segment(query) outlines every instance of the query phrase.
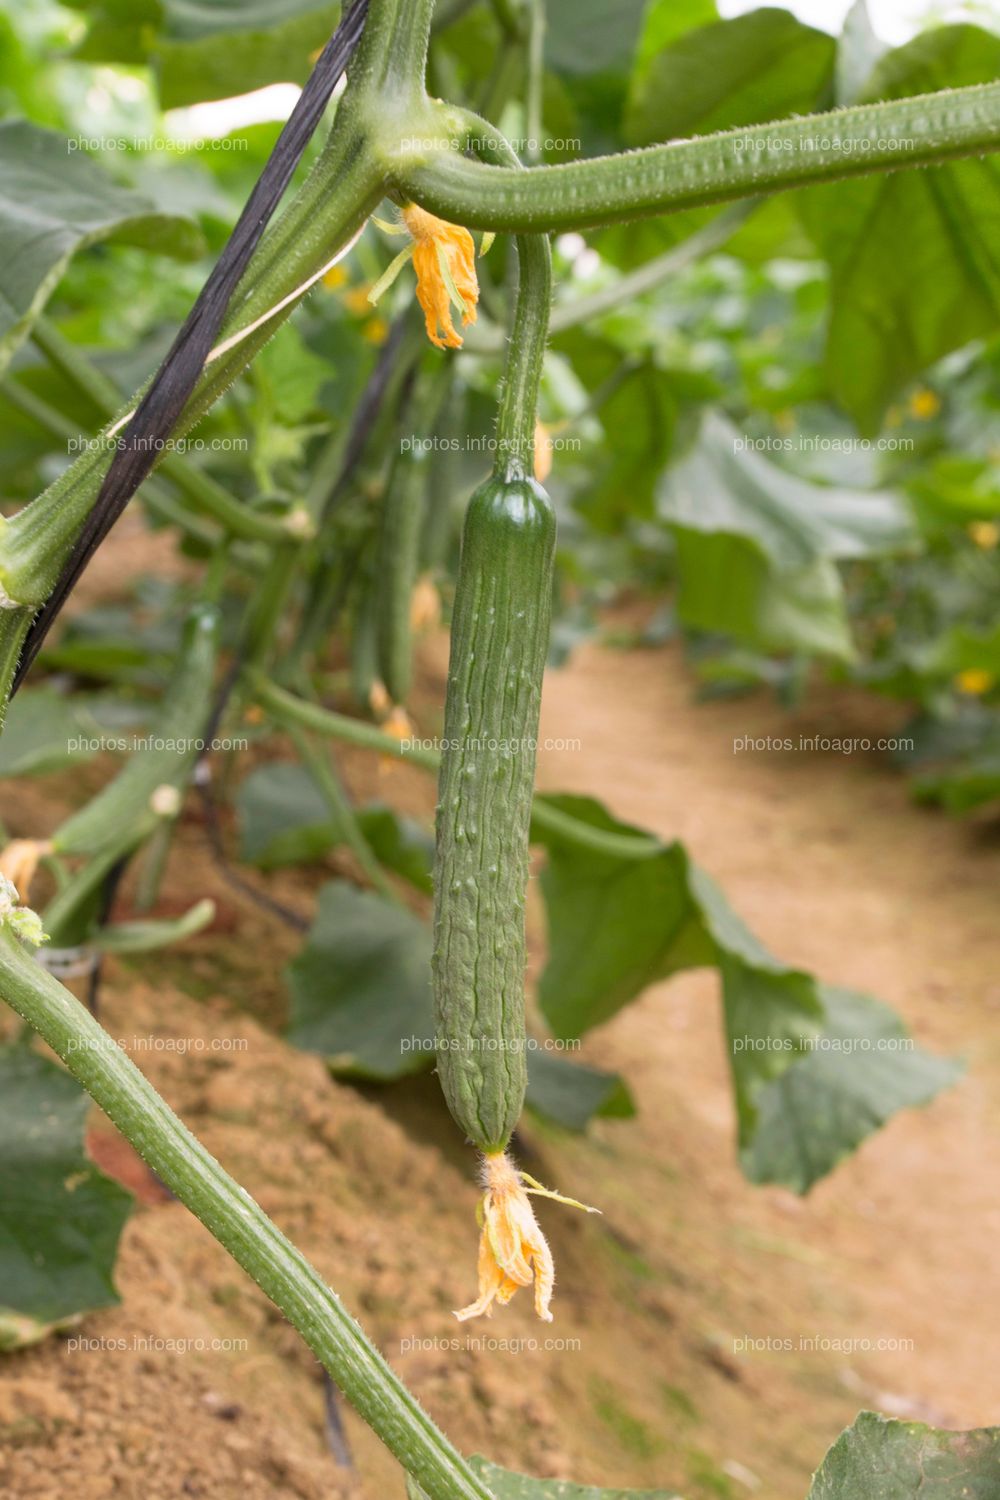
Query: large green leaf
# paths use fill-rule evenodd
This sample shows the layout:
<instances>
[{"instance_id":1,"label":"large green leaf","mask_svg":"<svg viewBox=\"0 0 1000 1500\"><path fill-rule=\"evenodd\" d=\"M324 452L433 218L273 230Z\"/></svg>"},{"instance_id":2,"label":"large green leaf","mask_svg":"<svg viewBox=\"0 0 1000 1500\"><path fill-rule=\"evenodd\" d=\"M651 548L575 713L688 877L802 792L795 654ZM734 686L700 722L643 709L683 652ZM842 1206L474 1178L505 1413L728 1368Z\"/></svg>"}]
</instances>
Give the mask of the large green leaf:
<instances>
[{"instance_id":1,"label":"large green leaf","mask_svg":"<svg viewBox=\"0 0 1000 1500\"><path fill-rule=\"evenodd\" d=\"M469 1463L483 1479L495 1500L681 1500L674 1491L664 1490L608 1489L561 1480L539 1479L504 1469L476 1455Z\"/></svg>"},{"instance_id":2,"label":"large green leaf","mask_svg":"<svg viewBox=\"0 0 1000 1500\"><path fill-rule=\"evenodd\" d=\"M161 212L148 198L118 184L67 137L22 120L0 121L0 371L31 328L75 251L105 239L185 258L195 257L204 250L201 232L191 221Z\"/></svg>"},{"instance_id":3,"label":"large green leaf","mask_svg":"<svg viewBox=\"0 0 1000 1500\"><path fill-rule=\"evenodd\" d=\"M1000 1493L1000 1428L975 1429L963 1432L942 1431L919 1423L890 1420L871 1412L862 1412L829 1450L813 1481L807 1500L996 1500Z\"/></svg>"},{"instance_id":4,"label":"large green leaf","mask_svg":"<svg viewBox=\"0 0 1000 1500\"><path fill-rule=\"evenodd\" d=\"M581 146L573 154L589 153L602 148L611 149L620 143L620 123L646 0L622 0L610 7L605 0L545 0L545 63L559 82L559 135L575 130L581 136ZM548 113L553 128L551 98Z\"/></svg>"},{"instance_id":5,"label":"large green leaf","mask_svg":"<svg viewBox=\"0 0 1000 1500\"><path fill-rule=\"evenodd\" d=\"M48 772L91 759L96 752L101 729L81 703L70 699L50 688L43 687L19 693L9 707L0 744L0 777L14 777Z\"/></svg>"},{"instance_id":6,"label":"large green leaf","mask_svg":"<svg viewBox=\"0 0 1000 1500\"><path fill-rule=\"evenodd\" d=\"M826 1015L823 1030L805 1055L799 1057L758 1096L758 1121L753 1139L743 1153L743 1169L752 1181L781 1183L802 1194L900 1109L923 1105L960 1076L961 1066L952 1060L935 1057L914 1044L899 1019L889 1008L865 995L825 986L820 991Z\"/></svg>"},{"instance_id":7,"label":"large green leaf","mask_svg":"<svg viewBox=\"0 0 1000 1500\"><path fill-rule=\"evenodd\" d=\"M76 8L88 11L91 27L77 54L89 61L148 62L156 69L162 106L166 109L243 93L280 81L304 82L311 68L311 56L325 44L338 20L341 6L331 0L182 0L75 0Z\"/></svg>"},{"instance_id":8,"label":"large green leaf","mask_svg":"<svg viewBox=\"0 0 1000 1500\"><path fill-rule=\"evenodd\" d=\"M678 613L685 623L699 629L723 632L759 648L808 650L843 657L852 654L845 603L835 561L889 555L915 547L916 530L904 502L893 494L819 485L787 471L749 447L746 439L720 414L710 411L704 417L698 439L683 460L666 471L660 486L659 510L676 535L678 554Z\"/></svg>"},{"instance_id":9,"label":"large green leaf","mask_svg":"<svg viewBox=\"0 0 1000 1500\"><path fill-rule=\"evenodd\" d=\"M933 1058L913 1045L895 1014L877 1001L819 985L811 975L789 967L769 954L731 909L719 889L676 842L639 857L595 848L586 850L556 834L546 834L549 861L540 878L549 920L549 963L540 980L540 1004L556 1036L574 1036L609 1018L649 985L683 969L715 965L721 978L725 1026L737 1113L741 1164L751 1181L779 1181L803 1193L900 1108L924 1103L958 1075L955 1063ZM615 821L600 804L586 797L546 798L578 820L616 836L640 831Z\"/></svg>"},{"instance_id":10,"label":"large green leaf","mask_svg":"<svg viewBox=\"0 0 1000 1500\"><path fill-rule=\"evenodd\" d=\"M786 9L762 8L731 20L722 21L690 31L660 52L646 67L630 101L627 134L632 144L641 145L783 118L821 106L830 92L836 47L831 36L799 23Z\"/></svg>"},{"instance_id":11,"label":"large green leaf","mask_svg":"<svg viewBox=\"0 0 1000 1500\"><path fill-rule=\"evenodd\" d=\"M468 1461L471 1468L483 1479L490 1494L497 1500L682 1500L675 1492L663 1490L609 1489L577 1484L571 1481L536 1478L502 1468L479 1456L473 1456ZM426 1493L411 1475L406 1475L407 1500L428 1500Z\"/></svg>"},{"instance_id":12,"label":"large green leaf","mask_svg":"<svg viewBox=\"0 0 1000 1500\"><path fill-rule=\"evenodd\" d=\"M257 768L241 783L237 798L241 837L241 858L265 868L319 859L336 844L341 833L332 819L326 799L305 767L290 763L277 763Z\"/></svg>"},{"instance_id":13,"label":"large green leaf","mask_svg":"<svg viewBox=\"0 0 1000 1500\"><path fill-rule=\"evenodd\" d=\"M430 932L418 918L402 907L343 882L331 882L320 890L316 916L306 943L286 972L292 999L288 1039L298 1047L323 1054L332 1070L353 1077L387 1080L425 1069L433 1060L432 1042L434 1031L430 983Z\"/></svg>"},{"instance_id":14,"label":"large green leaf","mask_svg":"<svg viewBox=\"0 0 1000 1500\"><path fill-rule=\"evenodd\" d=\"M83 1133L90 1099L66 1071L23 1046L0 1048L0 1301L5 1309L48 1323L82 1311L113 1305L119 1300L112 1279L118 1240L131 1208L131 1195L91 1164L83 1150Z\"/></svg>"},{"instance_id":15,"label":"large green leaf","mask_svg":"<svg viewBox=\"0 0 1000 1500\"><path fill-rule=\"evenodd\" d=\"M540 878L549 926L549 960L539 983L541 1008L556 1037L572 1038L608 1019L650 985L690 967L717 966L722 980L741 1141L752 1139L758 1093L789 1064L804 1039L818 1033L824 1017L814 978L773 958L735 916L712 881L693 866L683 846L675 842L642 859L582 847L548 831L539 835L550 856ZM580 821L615 835L642 832L618 822L595 799L562 795L545 799Z\"/></svg>"},{"instance_id":16,"label":"large green leaf","mask_svg":"<svg viewBox=\"0 0 1000 1500\"><path fill-rule=\"evenodd\" d=\"M1000 327L1000 159L987 155L937 168L872 176L810 189L795 195L804 226L830 266L832 301L826 353L827 374L833 396L866 433L876 429L891 398L900 387L947 352ZM932 29L882 58L863 90L862 100L890 99L994 80L1000 71L1000 36L969 24Z\"/></svg>"},{"instance_id":17,"label":"large green leaf","mask_svg":"<svg viewBox=\"0 0 1000 1500\"><path fill-rule=\"evenodd\" d=\"M531 1048L527 1055L528 1075L526 1104L538 1114L570 1130L582 1132L593 1118L631 1118L636 1112L634 1100L625 1082L620 1076L574 1061L560 1053Z\"/></svg>"}]
</instances>

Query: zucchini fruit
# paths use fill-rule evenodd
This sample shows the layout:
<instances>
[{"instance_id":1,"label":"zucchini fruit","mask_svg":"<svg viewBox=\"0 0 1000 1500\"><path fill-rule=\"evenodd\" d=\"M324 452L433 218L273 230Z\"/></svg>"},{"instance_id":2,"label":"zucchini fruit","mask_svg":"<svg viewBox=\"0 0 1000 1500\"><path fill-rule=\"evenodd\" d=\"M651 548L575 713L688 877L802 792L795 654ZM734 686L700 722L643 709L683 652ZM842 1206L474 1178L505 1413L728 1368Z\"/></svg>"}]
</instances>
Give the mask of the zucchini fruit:
<instances>
[{"instance_id":1,"label":"zucchini fruit","mask_svg":"<svg viewBox=\"0 0 1000 1500\"><path fill-rule=\"evenodd\" d=\"M454 611L437 820L433 969L440 1081L453 1118L487 1156L504 1150L520 1115L526 1086L524 999L525 945L524 910L528 868L528 845L541 692L550 628L555 516L546 492L532 479L492 477L473 496L466 515Z\"/></svg>"}]
</instances>

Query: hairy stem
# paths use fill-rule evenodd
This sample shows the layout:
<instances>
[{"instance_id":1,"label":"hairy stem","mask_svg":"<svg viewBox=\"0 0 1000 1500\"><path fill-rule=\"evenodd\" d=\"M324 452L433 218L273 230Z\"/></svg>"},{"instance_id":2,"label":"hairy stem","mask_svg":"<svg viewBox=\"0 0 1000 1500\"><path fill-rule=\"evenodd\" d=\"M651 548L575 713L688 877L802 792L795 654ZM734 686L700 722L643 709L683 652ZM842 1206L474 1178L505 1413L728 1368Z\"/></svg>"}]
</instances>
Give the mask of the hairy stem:
<instances>
[{"instance_id":1,"label":"hairy stem","mask_svg":"<svg viewBox=\"0 0 1000 1500\"><path fill-rule=\"evenodd\" d=\"M656 146L620 155L512 171L441 150L399 156L392 168L396 189L439 216L475 229L548 232L606 224L858 175L937 163L1000 148L1000 82L866 105Z\"/></svg>"},{"instance_id":2,"label":"hairy stem","mask_svg":"<svg viewBox=\"0 0 1000 1500\"><path fill-rule=\"evenodd\" d=\"M0 932L0 992L15 1011L38 1032L162 1180L197 1217L289 1319L351 1402L403 1465L435 1500L491 1500L490 1493L419 1405L316 1270L282 1234L254 1200L229 1175L174 1114L138 1068L69 991L43 969L8 931Z\"/></svg>"}]
</instances>

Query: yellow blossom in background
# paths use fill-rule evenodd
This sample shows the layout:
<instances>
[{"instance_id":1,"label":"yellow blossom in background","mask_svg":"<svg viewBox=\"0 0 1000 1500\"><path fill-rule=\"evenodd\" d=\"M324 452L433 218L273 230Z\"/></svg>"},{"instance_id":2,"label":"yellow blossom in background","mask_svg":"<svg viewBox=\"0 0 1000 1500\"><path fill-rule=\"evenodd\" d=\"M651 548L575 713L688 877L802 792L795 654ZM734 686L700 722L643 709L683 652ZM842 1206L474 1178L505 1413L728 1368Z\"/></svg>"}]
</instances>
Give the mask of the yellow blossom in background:
<instances>
[{"instance_id":1,"label":"yellow blossom in background","mask_svg":"<svg viewBox=\"0 0 1000 1500\"><path fill-rule=\"evenodd\" d=\"M363 339L377 346L383 344L388 336L389 326L383 317L373 317L364 324L361 331Z\"/></svg>"},{"instance_id":2,"label":"yellow blossom in background","mask_svg":"<svg viewBox=\"0 0 1000 1500\"><path fill-rule=\"evenodd\" d=\"M335 290L344 285L348 279L348 273L344 264L338 263L325 272L322 278L323 285L330 290Z\"/></svg>"},{"instance_id":3,"label":"yellow blossom in background","mask_svg":"<svg viewBox=\"0 0 1000 1500\"><path fill-rule=\"evenodd\" d=\"M890 429L898 428L902 425L904 418L904 414L901 408L896 405L888 407L885 418L885 426Z\"/></svg>"},{"instance_id":4,"label":"yellow blossom in background","mask_svg":"<svg viewBox=\"0 0 1000 1500\"><path fill-rule=\"evenodd\" d=\"M370 290L368 286L363 285L351 288L345 292L342 299L347 309L358 316L367 315L370 311Z\"/></svg>"},{"instance_id":5,"label":"yellow blossom in background","mask_svg":"<svg viewBox=\"0 0 1000 1500\"><path fill-rule=\"evenodd\" d=\"M16 839L9 842L0 853L0 876L4 877L15 887L21 899L27 901L40 860L52 852L52 842L33 839Z\"/></svg>"},{"instance_id":6,"label":"yellow blossom in background","mask_svg":"<svg viewBox=\"0 0 1000 1500\"><path fill-rule=\"evenodd\" d=\"M795 414L792 410L785 408L774 413L774 421L777 431L782 434L788 434L795 430L796 424Z\"/></svg>"},{"instance_id":7,"label":"yellow blossom in background","mask_svg":"<svg viewBox=\"0 0 1000 1500\"><path fill-rule=\"evenodd\" d=\"M542 422L536 419L534 435L534 478L543 485L551 473L553 461L553 445L549 430Z\"/></svg>"},{"instance_id":8,"label":"yellow blossom in background","mask_svg":"<svg viewBox=\"0 0 1000 1500\"><path fill-rule=\"evenodd\" d=\"M953 680L955 686L959 692L972 696L981 696L989 692L994 686L996 682L996 674L982 668L967 668L957 674Z\"/></svg>"},{"instance_id":9,"label":"yellow blossom in background","mask_svg":"<svg viewBox=\"0 0 1000 1500\"><path fill-rule=\"evenodd\" d=\"M380 727L383 733L402 742L413 737L414 729L412 722L403 707L399 705L393 705Z\"/></svg>"},{"instance_id":10,"label":"yellow blossom in background","mask_svg":"<svg viewBox=\"0 0 1000 1500\"><path fill-rule=\"evenodd\" d=\"M457 348L462 346L462 337L455 329L451 313L453 303L460 313L463 327L476 321L479 290L475 264L475 247L471 232L440 219L414 204L409 204L402 212L403 222L413 241L412 258L417 277L417 298L423 312L428 337L439 348Z\"/></svg>"},{"instance_id":11,"label":"yellow blossom in background","mask_svg":"<svg viewBox=\"0 0 1000 1500\"><path fill-rule=\"evenodd\" d=\"M440 623L441 613L440 596L436 585L427 574L417 580L413 590L410 603L410 625L413 632L422 632L434 628Z\"/></svg>"},{"instance_id":12,"label":"yellow blossom in background","mask_svg":"<svg viewBox=\"0 0 1000 1500\"><path fill-rule=\"evenodd\" d=\"M916 420L929 420L938 414L941 408L941 402L936 393L928 388L920 388L910 394L908 405L909 414Z\"/></svg>"},{"instance_id":13,"label":"yellow blossom in background","mask_svg":"<svg viewBox=\"0 0 1000 1500\"><path fill-rule=\"evenodd\" d=\"M1000 526L993 522L985 521L971 522L968 527L968 533L973 542L980 548L984 550L991 550L996 548L1000 542Z\"/></svg>"},{"instance_id":14,"label":"yellow blossom in background","mask_svg":"<svg viewBox=\"0 0 1000 1500\"><path fill-rule=\"evenodd\" d=\"M387 714L392 706L388 692L384 684L380 679L376 679L370 687L368 695L369 707L376 718L381 718Z\"/></svg>"}]
</instances>

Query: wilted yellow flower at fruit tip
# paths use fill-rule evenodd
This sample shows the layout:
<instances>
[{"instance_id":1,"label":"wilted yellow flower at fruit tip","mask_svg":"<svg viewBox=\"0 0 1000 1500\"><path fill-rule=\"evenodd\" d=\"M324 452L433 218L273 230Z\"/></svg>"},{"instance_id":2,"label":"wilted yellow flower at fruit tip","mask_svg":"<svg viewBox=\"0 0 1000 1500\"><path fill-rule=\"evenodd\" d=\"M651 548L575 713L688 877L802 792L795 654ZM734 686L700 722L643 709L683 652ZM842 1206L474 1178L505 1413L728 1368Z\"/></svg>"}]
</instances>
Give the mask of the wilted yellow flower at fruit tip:
<instances>
[{"instance_id":1,"label":"wilted yellow flower at fruit tip","mask_svg":"<svg viewBox=\"0 0 1000 1500\"><path fill-rule=\"evenodd\" d=\"M936 393L928 388L921 388L911 393L908 403L908 408L911 416L917 420L928 420L937 415L941 408L941 402Z\"/></svg>"},{"instance_id":2,"label":"wilted yellow flower at fruit tip","mask_svg":"<svg viewBox=\"0 0 1000 1500\"><path fill-rule=\"evenodd\" d=\"M27 901L32 883L41 859L52 852L51 841L31 839L13 839L0 852L0 876L5 877L17 890L23 900Z\"/></svg>"},{"instance_id":3,"label":"wilted yellow flower at fruit tip","mask_svg":"<svg viewBox=\"0 0 1000 1500\"><path fill-rule=\"evenodd\" d=\"M961 692L967 695L981 696L989 692L996 683L996 675L988 670L980 668L967 668L957 674L954 679L954 686Z\"/></svg>"},{"instance_id":4,"label":"wilted yellow flower at fruit tip","mask_svg":"<svg viewBox=\"0 0 1000 1500\"><path fill-rule=\"evenodd\" d=\"M985 521L971 522L968 527L968 535L978 547L984 550L991 550L996 548L1000 542L1000 526L993 522Z\"/></svg>"},{"instance_id":5,"label":"wilted yellow flower at fruit tip","mask_svg":"<svg viewBox=\"0 0 1000 1500\"><path fill-rule=\"evenodd\" d=\"M455 329L451 314L452 303L460 311L463 327L476 321L479 292L475 263L475 247L471 233L465 228L440 219L413 203L402 210L403 222L413 241L412 258L417 277L417 298L424 313L427 335L438 348L457 348L462 346L462 337Z\"/></svg>"},{"instance_id":6,"label":"wilted yellow flower at fruit tip","mask_svg":"<svg viewBox=\"0 0 1000 1500\"><path fill-rule=\"evenodd\" d=\"M600 1212L542 1187L529 1175L519 1171L503 1151L483 1157L485 1190L481 1206L481 1230L478 1259L479 1295L475 1302L453 1314L460 1321L492 1313L493 1304L506 1305L519 1288L534 1284L534 1303L537 1316L544 1321L553 1321L550 1306L555 1276L552 1253L535 1218L528 1194L548 1197L587 1212Z\"/></svg>"}]
</instances>

